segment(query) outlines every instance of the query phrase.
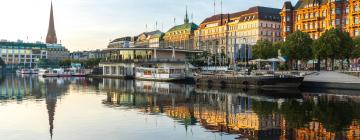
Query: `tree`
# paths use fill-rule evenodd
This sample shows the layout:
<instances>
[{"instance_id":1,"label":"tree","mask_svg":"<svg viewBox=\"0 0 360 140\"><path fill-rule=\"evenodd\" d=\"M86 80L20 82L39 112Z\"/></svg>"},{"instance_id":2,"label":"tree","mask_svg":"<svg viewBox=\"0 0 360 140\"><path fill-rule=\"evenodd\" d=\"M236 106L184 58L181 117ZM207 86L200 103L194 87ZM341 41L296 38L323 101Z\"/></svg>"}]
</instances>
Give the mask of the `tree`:
<instances>
[{"instance_id":1,"label":"tree","mask_svg":"<svg viewBox=\"0 0 360 140\"><path fill-rule=\"evenodd\" d=\"M273 45L272 42L271 42L267 40L258 40L257 42L252 48L253 57L257 59L264 59L273 58L278 56L278 50L277 45Z\"/></svg>"},{"instance_id":2,"label":"tree","mask_svg":"<svg viewBox=\"0 0 360 140\"><path fill-rule=\"evenodd\" d=\"M327 68L327 60L330 59L331 61L331 70L335 69L334 68L334 60L337 59L343 60L345 59L349 60L351 56L353 48L353 42L350 36L347 32L343 32L341 29L337 28L332 28L329 30L325 31L325 32L319 39L318 46L321 46L323 50L320 52L325 54L326 66Z\"/></svg>"},{"instance_id":3,"label":"tree","mask_svg":"<svg viewBox=\"0 0 360 140\"><path fill-rule=\"evenodd\" d=\"M296 68L298 68L298 61L301 60L302 64L306 61L312 58L312 50L311 48L313 40L310 37L308 33L305 33L300 31L296 31L288 36L281 50L282 54L283 54L289 58L289 62L291 66L292 66L294 59L296 62Z\"/></svg>"},{"instance_id":4,"label":"tree","mask_svg":"<svg viewBox=\"0 0 360 140\"><path fill-rule=\"evenodd\" d=\"M351 58L360 58L360 36L357 37L353 39L355 40L353 40L354 46L353 50L351 54Z\"/></svg>"}]
</instances>

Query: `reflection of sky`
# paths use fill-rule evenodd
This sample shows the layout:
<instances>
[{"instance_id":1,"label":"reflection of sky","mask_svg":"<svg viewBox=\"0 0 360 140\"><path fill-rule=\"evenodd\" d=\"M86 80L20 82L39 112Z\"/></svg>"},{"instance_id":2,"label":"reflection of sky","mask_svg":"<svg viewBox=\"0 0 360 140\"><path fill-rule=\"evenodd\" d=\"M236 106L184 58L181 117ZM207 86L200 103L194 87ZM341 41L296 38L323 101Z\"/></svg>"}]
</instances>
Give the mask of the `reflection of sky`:
<instances>
[{"instance_id":1,"label":"reflection of sky","mask_svg":"<svg viewBox=\"0 0 360 140\"><path fill-rule=\"evenodd\" d=\"M302 94L304 100L300 101L285 99L281 99L276 102L263 100L259 101L256 94L249 96L245 94L208 93L193 93L182 89L185 85L168 84L160 82L146 82L115 80L104 80L104 83L91 83L83 79L69 79L58 82L58 78L41 81L39 85L45 84L46 96L36 100L30 99L25 99L21 101L11 100L0 100L0 139L49 139L49 117L54 112L54 139L132 139L146 139L155 140L159 139L190 140L206 139L219 140L233 139L239 135L232 135L217 133L226 131L224 126L225 118L229 118L228 124L238 124L243 128L262 130L271 130L266 132L274 132L272 128L278 129L280 126L284 131L283 119L289 118L284 125L295 124L301 124L298 120L303 119L305 127L290 130L286 129L287 134L297 133L301 136L315 133L336 135L328 131L317 132L303 117L316 110L314 117L324 116L322 122L327 122L322 128L329 124L341 129L349 126L346 122L351 122L360 116L359 105L345 102L330 102L334 101L351 101L358 98L347 96L319 95L307 93ZM118 106L108 102L109 95L122 95L123 97L136 96L139 102L145 102L138 106L124 105ZM196 125L184 125L192 112L197 120ZM129 87L107 91L106 87L117 86L125 84ZM351 136L348 132L360 133L358 124L353 124L354 130L342 132ZM154 93L152 89L165 89L169 87L168 92ZM140 90L142 85L150 89L149 92ZM253 121L256 125L240 125L247 124L247 120ZM104 90L99 90L92 85L103 86ZM161 110L162 107L164 113L151 113ZM267 115L269 112L271 119L260 115ZM336 119L327 118L328 113ZM33 78L33 82L37 84L37 78ZM281 133L273 133L276 138ZM337 125L337 121L341 122L341 125ZM145 113L144 109L151 110ZM12 77L15 81L17 77ZM215 116L219 119L211 118ZM237 133L239 131L231 131Z\"/></svg>"}]
</instances>

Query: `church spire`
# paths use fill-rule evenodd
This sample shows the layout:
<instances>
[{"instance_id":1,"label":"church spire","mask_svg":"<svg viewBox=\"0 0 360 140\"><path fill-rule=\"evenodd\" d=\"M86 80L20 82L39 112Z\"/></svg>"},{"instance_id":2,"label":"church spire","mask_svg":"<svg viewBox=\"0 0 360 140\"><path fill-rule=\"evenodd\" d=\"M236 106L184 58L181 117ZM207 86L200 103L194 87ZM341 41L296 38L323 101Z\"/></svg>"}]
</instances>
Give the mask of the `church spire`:
<instances>
[{"instance_id":1,"label":"church spire","mask_svg":"<svg viewBox=\"0 0 360 140\"><path fill-rule=\"evenodd\" d=\"M187 23L189 23L188 13L187 6L186 7L186 13L184 21L185 25Z\"/></svg>"},{"instance_id":2,"label":"church spire","mask_svg":"<svg viewBox=\"0 0 360 140\"><path fill-rule=\"evenodd\" d=\"M51 4L50 15L49 24L48 31L46 39L46 43L51 44L57 44L57 40L55 28L54 22L53 9L52 1L51 0Z\"/></svg>"}]
</instances>

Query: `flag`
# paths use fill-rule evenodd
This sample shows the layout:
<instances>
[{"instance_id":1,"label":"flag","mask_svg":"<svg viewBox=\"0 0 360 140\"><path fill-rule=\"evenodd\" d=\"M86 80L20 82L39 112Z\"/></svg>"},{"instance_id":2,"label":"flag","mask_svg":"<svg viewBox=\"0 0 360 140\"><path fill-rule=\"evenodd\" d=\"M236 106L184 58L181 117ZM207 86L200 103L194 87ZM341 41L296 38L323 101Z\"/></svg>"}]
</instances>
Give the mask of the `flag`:
<instances>
[{"instance_id":1,"label":"flag","mask_svg":"<svg viewBox=\"0 0 360 140\"><path fill-rule=\"evenodd\" d=\"M239 54L239 46L240 45L236 44L234 46L234 59L235 61L238 60Z\"/></svg>"}]
</instances>

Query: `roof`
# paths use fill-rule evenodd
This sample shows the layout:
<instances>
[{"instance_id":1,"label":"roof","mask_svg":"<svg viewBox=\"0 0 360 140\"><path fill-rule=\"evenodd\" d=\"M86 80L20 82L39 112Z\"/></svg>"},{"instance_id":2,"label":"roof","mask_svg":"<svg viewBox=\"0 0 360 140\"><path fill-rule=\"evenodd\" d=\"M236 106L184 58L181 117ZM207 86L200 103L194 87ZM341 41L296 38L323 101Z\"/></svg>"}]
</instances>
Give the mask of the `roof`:
<instances>
[{"instance_id":1,"label":"roof","mask_svg":"<svg viewBox=\"0 0 360 140\"><path fill-rule=\"evenodd\" d=\"M110 42L111 43L122 41L131 41L131 37L127 36L129 37L124 37L118 38Z\"/></svg>"},{"instance_id":2,"label":"roof","mask_svg":"<svg viewBox=\"0 0 360 140\"><path fill-rule=\"evenodd\" d=\"M240 18L240 21L245 21L249 19L246 19L245 15L254 14L252 20L258 19L265 20L269 20L280 21L280 16L279 14L281 10L276 8L273 8L258 6L254 7L252 7L245 11L242 11L230 14L220 14L209 17L204 20L201 24L219 21L221 21L221 19L236 18ZM279 18L272 18L274 17L278 16L277 17Z\"/></svg>"},{"instance_id":3,"label":"roof","mask_svg":"<svg viewBox=\"0 0 360 140\"><path fill-rule=\"evenodd\" d=\"M295 8L295 9L304 8L308 6L308 5L312 5L312 6L316 5L320 5L325 4L329 1L327 0L300 0L296 3Z\"/></svg>"},{"instance_id":4,"label":"roof","mask_svg":"<svg viewBox=\"0 0 360 140\"><path fill-rule=\"evenodd\" d=\"M42 43L31 43L15 42L0 42L0 48L7 46L16 47L30 47L28 48L34 47L47 48L47 45Z\"/></svg>"},{"instance_id":5,"label":"roof","mask_svg":"<svg viewBox=\"0 0 360 140\"><path fill-rule=\"evenodd\" d=\"M287 9L293 10L294 6L293 8L291 1L286 1L284 4L284 8Z\"/></svg>"},{"instance_id":6,"label":"roof","mask_svg":"<svg viewBox=\"0 0 360 140\"><path fill-rule=\"evenodd\" d=\"M198 27L199 26L194 23L186 23L184 24L175 26L171 28L168 32L178 31L179 30L190 29L192 31L196 30Z\"/></svg>"}]
</instances>

